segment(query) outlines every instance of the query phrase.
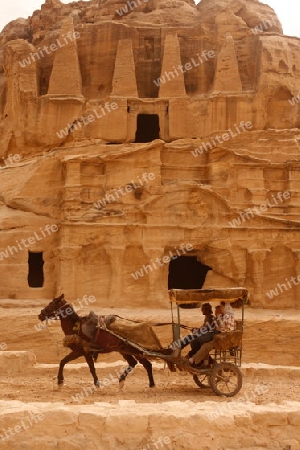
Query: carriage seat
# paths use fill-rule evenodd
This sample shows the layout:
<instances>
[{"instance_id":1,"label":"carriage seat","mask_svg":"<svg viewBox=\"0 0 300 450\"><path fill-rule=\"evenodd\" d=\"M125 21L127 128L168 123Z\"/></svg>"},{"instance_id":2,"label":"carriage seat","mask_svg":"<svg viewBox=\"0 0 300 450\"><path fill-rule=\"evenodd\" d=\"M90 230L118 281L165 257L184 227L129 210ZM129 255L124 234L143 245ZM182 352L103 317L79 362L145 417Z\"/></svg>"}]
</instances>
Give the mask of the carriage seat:
<instances>
[{"instance_id":1,"label":"carriage seat","mask_svg":"<svg viewBox=\"0 0 300 450\"><path fill-rule=\"evenodd\" d=\"M224 333L216 334L213 339L214 348L217 350L229 350L233 348L240 347L241 347L242 343L242 336L243 332L240 330L236 330Z\"/></svg>"}]
</instances>

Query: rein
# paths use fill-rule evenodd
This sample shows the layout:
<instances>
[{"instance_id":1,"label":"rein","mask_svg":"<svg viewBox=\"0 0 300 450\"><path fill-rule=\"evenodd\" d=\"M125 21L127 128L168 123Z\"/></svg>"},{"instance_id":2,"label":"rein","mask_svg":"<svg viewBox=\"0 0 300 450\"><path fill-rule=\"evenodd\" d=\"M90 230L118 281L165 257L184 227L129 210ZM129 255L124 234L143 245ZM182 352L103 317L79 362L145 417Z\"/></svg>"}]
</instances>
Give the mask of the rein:
<instances>
[{"instance_id":1,"label":"rein","mask_svg":"<svg viewBox=\"0 0 300 450\"><path fill-rule=\"evenodd\" d=\"M121 319L136 323L142 323L141 321L125 318L118 315L115 315L115 317L117 317ZM151 326L161 326L172 325L172 322L167 322L163 323L151 323ZM192 330L196 327L192 327L182 324L180 324L180 328L183 328L188 330Z\"/></svg>"}]
</instances>

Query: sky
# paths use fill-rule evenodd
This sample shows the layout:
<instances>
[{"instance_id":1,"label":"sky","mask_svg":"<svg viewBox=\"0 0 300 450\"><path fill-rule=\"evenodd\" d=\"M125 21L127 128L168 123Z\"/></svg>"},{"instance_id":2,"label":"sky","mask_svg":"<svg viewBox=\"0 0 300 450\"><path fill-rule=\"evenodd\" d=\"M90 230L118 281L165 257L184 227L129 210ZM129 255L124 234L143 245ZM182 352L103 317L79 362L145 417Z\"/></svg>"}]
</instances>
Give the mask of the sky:
<instances>
[{"instance_id":1,"label":"sky","mask_svg":"<svg viewBox=\"0 0 300 450\"><path fill-rule=\"evenodd\" d=\"M284 32L287 35L300 37L300 28L299 24L300 14L300 0L265 0L262 2L269 5L274 9L282 24ZM42 0L0 0L1 4L0 9L0 30L2 30L5 25L12 20L22 17L27 18L34 11L40 8L41 4L45 2ZM74 0L60 0L64 3L70 3ZM124 0L124 4L127 2ZM197 4L198 0L195 0Z\"/></svg>"}]
</instances>

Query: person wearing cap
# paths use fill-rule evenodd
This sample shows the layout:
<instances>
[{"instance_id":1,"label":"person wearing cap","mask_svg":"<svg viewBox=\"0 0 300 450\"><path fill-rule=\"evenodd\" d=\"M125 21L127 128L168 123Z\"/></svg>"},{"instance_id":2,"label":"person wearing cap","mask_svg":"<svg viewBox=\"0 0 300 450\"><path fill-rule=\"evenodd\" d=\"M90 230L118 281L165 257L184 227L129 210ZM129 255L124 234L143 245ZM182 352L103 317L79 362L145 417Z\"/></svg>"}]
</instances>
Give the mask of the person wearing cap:
<instances>
[{"instance_id":1,"label":"person wearing cap","mask_svg":"<svg viewBox=\"0 0 300 450\"><path fill-rule=\"evenodd\" d=\"M232 308L229 303L222 301L215 309L215 313L217 324L217 331L223 333L235 330L235 321L233 312ZM197 352L192 355L189 355L189 363L192 365L197 365L202 363L204 359L208 356L209 352L214 348L214 342L210 341L202 345Z\"/></svg>"},{"instance_id":2,"label":"person wearing cap","mask_svg":"<svg viewBox=\"0 0 300 450\"><path fill-rule=\"evenodd\" d=\"M193 328L193 334L188 335L183 338L172 343L170 347L174 350L173 356L178 356L181 350L189 344L191 344L191 350L189 356L197 352L202 344L202 343L212 341L214 335L217 331L217 324L213 312L211 304L207 303L203 303L201 309L201 313L205 316L203 324L200 328Z\"/></svg>"},{"instance_id":3,"label":"person wearing cap","mask_svg":"<svg viewBox=\"0 0 300 450\"><path fill-rule=\"evenodd\" d=\"M191 343L191 349L188 354L188 357L191 358L198 352L203 345L213 340L214 336L220 332L218 329L219 328L218 323L213 313L212 306L208 303L203 303L202 307L207 315L207 319L205 328L203 327L200 328L201 334L195 339ZM218 312L220 318L220 311L216 311Z\"/></svg>"}]
</instances>

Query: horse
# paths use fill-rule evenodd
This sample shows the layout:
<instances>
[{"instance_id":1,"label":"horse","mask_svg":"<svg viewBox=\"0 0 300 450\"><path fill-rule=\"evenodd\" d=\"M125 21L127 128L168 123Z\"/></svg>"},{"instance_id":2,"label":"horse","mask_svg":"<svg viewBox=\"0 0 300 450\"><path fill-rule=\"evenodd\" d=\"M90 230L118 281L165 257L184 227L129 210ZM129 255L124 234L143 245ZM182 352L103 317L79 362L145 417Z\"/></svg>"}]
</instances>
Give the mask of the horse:
<instances>
[{"instance_id":1,"label":"horse","mask_svg":"<svg viewBox=\"0 0 300 450\"><path fill-rule=\"evenodd\" d=\"M147 372L150 388L155 386L151 362L143 357L143 352L121 339L105 330L100 328L98 331L101 339L101 347L91 351L86 350L81 343L68 343L67 345L72 351L60 361L57 379L58 385L62 385L64 382L63 370L65 365L69 362L77 359L83 355L88 365L94 381L95 386L100 387L100 382L96 373L93 356L96 358L99 353L109 353L115 351L119 352L129 365L119 377L119 388L123 387L127 375L131 372L139 361ZM62 330L66 336L73 335L74 331L73 329L76 323L79 323L80 327L85 318L78 316L71 305L67 302L62 294L61 296L53 299L38 315L38 319L42 321L52 318L56 318L60 320Z\"/></svg>"}]
</instances>

